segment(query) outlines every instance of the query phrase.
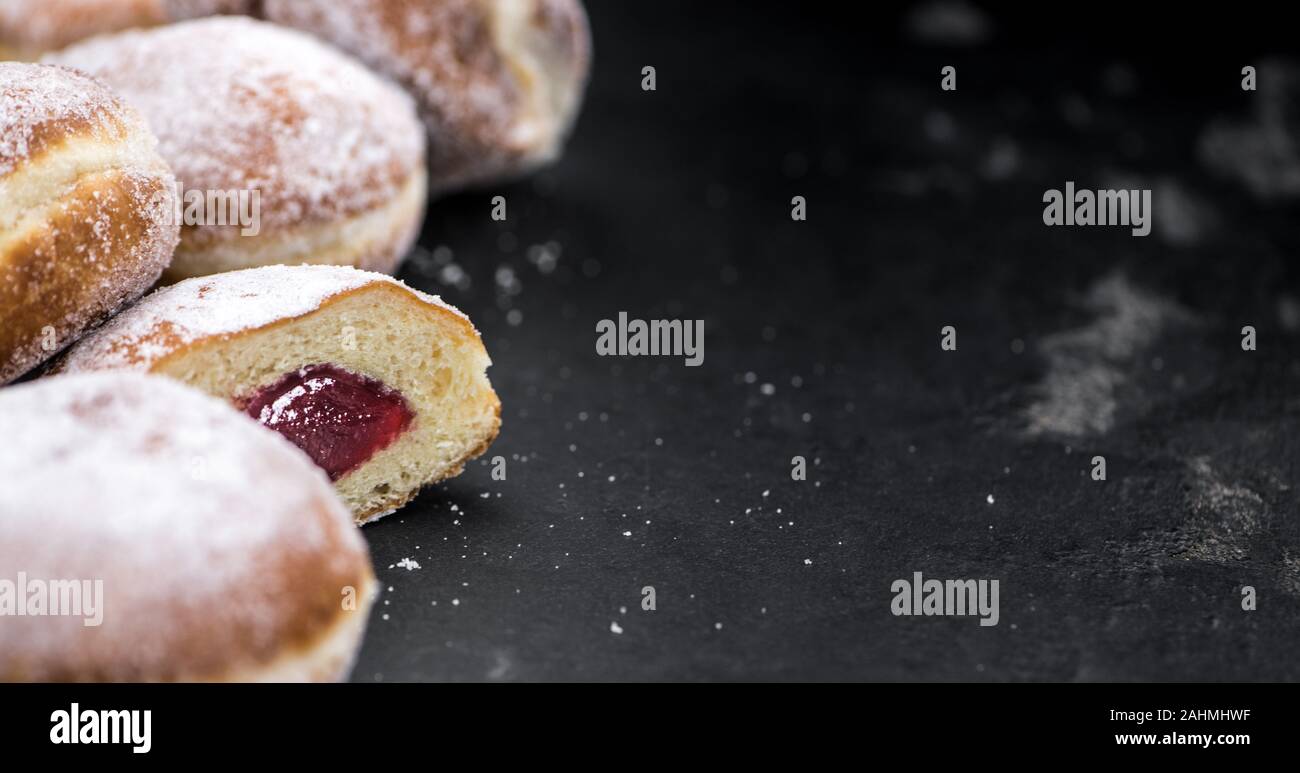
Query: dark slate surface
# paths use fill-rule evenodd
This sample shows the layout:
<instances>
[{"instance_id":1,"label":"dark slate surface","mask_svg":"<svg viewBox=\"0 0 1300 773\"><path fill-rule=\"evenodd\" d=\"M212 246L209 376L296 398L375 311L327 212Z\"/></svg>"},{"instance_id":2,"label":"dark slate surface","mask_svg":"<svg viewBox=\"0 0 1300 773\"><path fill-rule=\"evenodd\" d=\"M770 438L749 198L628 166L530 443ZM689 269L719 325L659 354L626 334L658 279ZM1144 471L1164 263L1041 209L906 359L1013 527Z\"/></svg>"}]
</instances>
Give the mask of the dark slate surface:
<instances>
[{"instance_id":1,"label":"dark slate surface","mask_svg":"<svg viewBox=\"0 0 1300 773\"><path fill-rule=\"evenodd\" d=\"M1294 198L1262 196L1206 165L1196 147L1213 120L1249 120L1267 94L1244 95L1238 69L1271 51L1245 28L1225 30L1222 46L1164 50L1182 39L1154 26L1100 40L1054 35L1049 18L988 19L994 33L980 45L953 49L919 44L892 9L869 23L813 9L797 20L753 5L591 3L598 59L584 114L563 161L535 179L438 201L404 278L465 308L484 332L505 427L488 455L507 459L507 481L493 481L485 460L366 531L384 592L376 606L354 680L958 679L975 680L1297 679L1300 632L1300 316ZM1041 195L1071 179L1090 187L1153 187L1158 201L1154 234L1136 239L1120 229L1043 227ZM705 365L686 369L679 358L598 358L594 324L622 310L634 317L705 319ZM989 578L1001 581L1000 624L981 628L973 618L894 618L889 583L918 571L932 578ZM958 92L938 91L941 65L959 66ZM1238 329L1257 326L1260 351L1241 352ZM508 197L508 223L489 220L491 195ZM940 352L939 328L957 326L959 351ZM808 222L790 221L791 196L807 196ZM658 91L640 91L640 68L658 67ZM1093 455L1107 456L1108 481L1086 475ZM1241 610L1241 586L1258 589L1258 610ZM791 480L792 456L808 458L808 480ZM538 269L538 244L558 259L551 274ZM657 610L639 607L645 585L656 588Z\"/></svg>"}]
</instances>

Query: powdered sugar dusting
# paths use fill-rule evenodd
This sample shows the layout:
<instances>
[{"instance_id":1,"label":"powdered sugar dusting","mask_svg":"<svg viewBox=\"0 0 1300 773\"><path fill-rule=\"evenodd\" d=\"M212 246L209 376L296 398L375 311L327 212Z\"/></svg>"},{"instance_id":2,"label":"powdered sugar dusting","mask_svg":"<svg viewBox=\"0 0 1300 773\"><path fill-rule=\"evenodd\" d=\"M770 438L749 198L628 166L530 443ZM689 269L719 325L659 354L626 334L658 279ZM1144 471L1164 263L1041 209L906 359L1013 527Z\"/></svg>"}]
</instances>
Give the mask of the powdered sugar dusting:
<instances>
[{"instance_id":1,"label":"powdered sugar dusting","mask_svg":"<svg viewBox=\"0 0 1300 773\"><path fill-rule=\"evenodd\" d=\"M327 2L303 2L299 0L264 0L263 9L267 19L311 32L349 52L406 87L415 96L430 137L430 154L434 188L497 176L535 160L529 156L547 152L572 115L549 116L556 123L552 132L539 132L530 113L531 90L545 88L576 89L585 76L589 54L585 16L575 0L523 0L519 2L464 0L441 0L437 2L404 2L400 0L331 0ZM508 11L526 18L529 25L543 29L557 56L561 50L570 62L561 77L574 79L575 84L523 83L508 62L494 29ZM563 106L567 113L577 108L575 104Z\"/></svg>"},{"instance_id":2,"label":"powdered sugar dusting","mask_svg":"<svg viewBox=\"0 0 1300 773\"><path fill-rule=\"evenodd\" d=\"M252 10L254 0L153 0L149 2L127 2L123 0L3 0L0 4L0 42L11 44L21 49L48 49L61 47L91 35L220 13L245 13Z\"/></svg>"},{"instance_id":3,"label":"powdered sugar dusting","mask_svg":"<svg viewBox=\"0 0 1300 773\"><path fill-rule=\"evenodd\" d=\"M424 161L424 136L410 97L347 56L299 32L240 17L214 17L154 29L102 37L72 47L48 59L89 71L105 80L145 115L178 179L189 190L260 190L263 227L331 220L372 210L390 202Z\"/></svg>"},{"instance_id":4,"label":"powdered sugar dusting","mask_svg":"<svg viewBox=\"0 0 1300 773\"><path fill-rule=\"evenodd\" d=\"M401 83L418 96L424 116L434 134L433 156L460 154L466 149L455 146L464 142L491 147L509 134L520 97L503 64L496 58L482 5L464 0L422 4L337 0L327 3L304 3L291 0L269 0L264 8L268 19L310 31L343 48ZM471 130L482 137L469 136ZM436 131L445 126L451 131Z\"/></svg>"},{"instance_id":5,"label":"powdered sugar dusting","mask_svg":"<svg viewBox=\"0 0 1300 773\"><path fill-rule=\"evenodd\" d=\"M255 4L253 0L162 0L162 4L167 15L170 20L181 20L217 14L226 14L247 13L252 11ZM43 2L46 0L37 0Z\"/></svg>"},{"instance_id":6,"label":"powdered sugar dusting","mask_svg":"<svg viewBox=\"0 0 1300 773\"><path fill-rule=\"evenodd\" d=\"M20 164L29 159L42 132L52 130L52 125L70 121L89 124L94 131L119 136L127 125L134 125L134 119L107 89L84 75L62 67L5 62L0 62L0 177L9 174Z\"/></svg>"},{"instance_id":7,"label":"powdered sugar dusting","mask_svg":"<svg viewBox=\"0 0 1300 773\"><path fill-rule=\"evenodd\" d=\"M329 298L372 283L383 282L400 286L421 300L451 312L468 321L465 315L439 298L422 293L389 276L342 266L307 265L299 266L268 266L191 279L159 290L115 318L71 349L60 367L66 372L106 369L128 369L147 370L154 361L177 348L200 339L251 330L285 319L305 315L319 308Z\"/></svg>"},{"instance_id":8,"label":"powdered sugar dusting","mask_svg":"<svg viewBox=\"0 0 1300 773\"><path fill-rule=\"evenodd\" d=\"M317 498L333 496L329 483L305 455L273 433L266 432L218 400L168 379L123 372L53 377L0 391L0 411L8 441L0 446L0 465L8 482L0 506L0 529L16 530L14 522L38 513L61 522L74 523L84 542L148 539L150 545L123 545L134 552L160 548L167 540L186 550L166 551L167 561L190 555L205 545L248 552L249 545L292 531L296 540L309 544L320 537L289 516ZM231 517L240 508L264 514L256 518ZM237 566L246 559L233 554L227 560ZM204 571L219 575L223 567L213 565Z\"/></svg>"},{"instance_id":9,"label":"powdered sugar dusting","mask_svg":"<svg viewBox=\"0 0 1300 773\"><path fill-rule=\"evenodd\" d=\"M166 378L120 373L48 378L0 391L0 423L7 439L0 446L0 466L5 482L0 504L0 563L6 573L23 571L33 578L103 580L104 628L82 631L79 618L13 618L0 627L0 674L7 657L128 664L163 659L198 628L215 636L249 636L231 649L257 649L275 637L294 606L303 603L302 577L281 577L279 567L309 559L323 568L317 577L358 575L365 561L365 545L323 473L291 444L214 399Z\"/></svg>"},{"instance_id":10,"label":"powdered sugar dusting","mask_svg":"<svg viewBox=\"0 0 1300 773\"><path fill-rule=\"evenodd\" d=\"M136 298L154 283L171 258L179 230L169 216L174 200L174 178L158 154L155 140L140 117L97 81L69 69L46 65L0 63L0 230L15 238L18 250L1 249L0 277L20 289L7 310L8 343L0 354L0 384L25 372L52 354L31 320L51 326L60 345L78 337L84 330ZM34 198L23 182L23 170L38 175L61 164L43 165L45 158L65 153L72 141L99 148L101 164L76 167L50 202ZM69 195L75 184L86 181L88 193ZM31 221L19 237L13 226L30 217ZM75 286L68 286L68 276L76 276Z\"/></svg>"},{"instance_id":11,"label":"powdered sugar dusting","mask_svg":"<svg viewBox=\"0 0 1300 773\"><path fill-rule=\"evenodd\" d=\"M298 411L292 407L297 399L309 394L314 394L334 384L334 379L328 378L312 378L279 397L270 405L264 406L258 415L258 422L266 426L274 427L283 422L292 421L298 417Z\"/></svg>"}]
</instances>

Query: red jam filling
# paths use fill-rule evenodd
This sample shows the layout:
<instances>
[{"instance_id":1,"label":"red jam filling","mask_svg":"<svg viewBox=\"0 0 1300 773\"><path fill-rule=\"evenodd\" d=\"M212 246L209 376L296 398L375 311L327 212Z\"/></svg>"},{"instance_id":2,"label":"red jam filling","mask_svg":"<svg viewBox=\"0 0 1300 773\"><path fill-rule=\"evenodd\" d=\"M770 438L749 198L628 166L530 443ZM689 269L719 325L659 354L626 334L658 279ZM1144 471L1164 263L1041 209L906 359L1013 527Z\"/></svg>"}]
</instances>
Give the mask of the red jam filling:
<instances>
[{"instance_id":1,"label":"red jam filling","mask_svg":"<svg viewBox=\"0 0 1300 773\"><path fill-rule=\"evenodd\" d=\"M301 449L335 481L358 467L395 441L411 424L413 415L402 395L379 381L330 364L314 364L287 375L242 401L246 413L264 425L277 431Z\"/></svg>"}]
</instances>

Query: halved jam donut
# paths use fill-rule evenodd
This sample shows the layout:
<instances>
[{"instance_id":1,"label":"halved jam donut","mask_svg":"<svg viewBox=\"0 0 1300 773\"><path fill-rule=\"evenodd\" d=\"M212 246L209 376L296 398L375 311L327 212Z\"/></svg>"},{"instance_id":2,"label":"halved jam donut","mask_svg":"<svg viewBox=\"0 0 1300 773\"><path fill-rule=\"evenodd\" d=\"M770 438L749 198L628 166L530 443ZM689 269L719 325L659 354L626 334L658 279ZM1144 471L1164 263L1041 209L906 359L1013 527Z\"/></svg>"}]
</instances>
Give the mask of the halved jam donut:
<instances>
[{"instance_id":1,"label":"halved jam donut","mask_svg":"<svg viewBox=\"0 0 1300 773\"><path fill-rule=\"evenodd\" d=\"M73 347L55 367L54 372L127 369L166 375L223 398L294 443L326 471L360 523L388 513L409 500L424 485L459 474L465 462L485 451L499 430L500 404L485 374L490 361L476 330L460 311L384 275L334 266L272 266L191 279L155 292Z\"/></svg>"}]
</instances>

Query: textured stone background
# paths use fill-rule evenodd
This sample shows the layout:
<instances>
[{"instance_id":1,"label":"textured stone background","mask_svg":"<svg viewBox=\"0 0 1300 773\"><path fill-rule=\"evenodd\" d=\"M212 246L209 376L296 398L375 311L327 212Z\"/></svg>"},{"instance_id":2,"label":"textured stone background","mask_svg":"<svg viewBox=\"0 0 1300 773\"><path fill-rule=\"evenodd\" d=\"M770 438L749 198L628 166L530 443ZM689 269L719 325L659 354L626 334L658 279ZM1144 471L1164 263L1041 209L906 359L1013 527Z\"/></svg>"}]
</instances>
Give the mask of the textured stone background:
<instances>
[{"instance_id":1,"label":"textured stone background","mask_svg":"<svg viewBox=\"0 0 1300 773\"><path fill-rule=\"evenodd\" d=\"M357 681L599 679L1295 680L1300 626L1300 270L1296 267L1300 105L1279 25L1239 12L1230 19L1135 20L1127 7L1081 15L1063 32L1063 13L1042 9L1000 18L948 3L919 11L885 7L867 21L810 3L797 20L755 4L591 3L598 59L585 111L564 161L534 180L439 201L403 278L461 305L482 328L504 408L504 432L488 454L508 458L508 481L493 482L484 463L366 531L384 587L354 677ZM1083 187L1151 187L1157 212L1152 236L1134 239L1124 228L1045 228L1041 194L1069 180ZM595 356L595 322L618 314L706 320L705 366L686 369L678 358L604 359ZM918 571L929 577L1000 579L1001 624L982 629L973 618L893 618L889 583ZM1241 65L1261 66L1261 91L1239 90ZM1107 456L1109 480L1095 483L1086 475L1093 454ZM509 223L489 220L490 196L508 196ZM958 66L958 92L938 90L941 65ZM939 328L957 326L959 351L940 352ZM808 197L808 222L789 220L791 196ZM1259 351L1241 352L1239 328L1258 328ZM640 91L640 68L658 67L658 91ZM808 481L790 480L791 456L808 457ZM1240 586L1258 588L1258 610L1240 610ZM656 587L658 610L640 610L642 586Z\"/></svg>"}]
</instances>

